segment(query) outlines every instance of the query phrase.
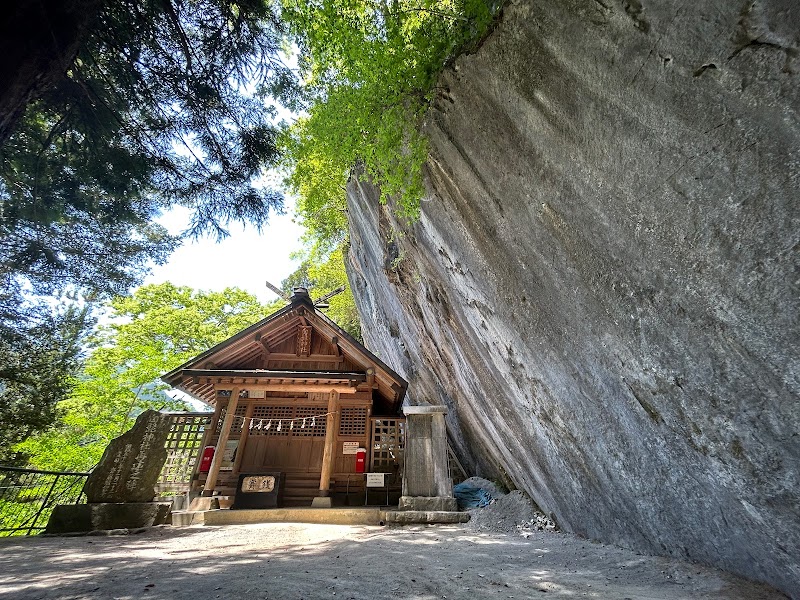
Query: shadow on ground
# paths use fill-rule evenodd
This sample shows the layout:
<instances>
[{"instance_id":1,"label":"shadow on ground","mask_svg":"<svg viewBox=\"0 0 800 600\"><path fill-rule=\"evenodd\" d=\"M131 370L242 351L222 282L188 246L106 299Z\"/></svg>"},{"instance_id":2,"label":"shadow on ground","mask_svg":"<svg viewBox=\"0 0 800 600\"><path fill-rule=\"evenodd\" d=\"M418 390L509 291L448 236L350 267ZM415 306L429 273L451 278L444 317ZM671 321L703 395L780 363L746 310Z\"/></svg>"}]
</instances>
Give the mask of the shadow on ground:
<instances>
[{"instance_id":1,"label":"shadow on ground","mask_svg":"<svg viewBox=\"0 0 800 600\"><path fill-rule=\"evenodd\" d=\"M505 598L697 599L706 598L761 600L786 598L771 589L710 568L671 559L644 556L563 534L539 533L528 539L496 534L479 534L457 526L392 528L288 524L262 524L210 528L156 528L135 536L7 538L0 540L0 598L29 599L133 599L198 600L202 598L285 599L337 598L363 600L387 597L402 600Z\"/></svg>"}]
</instances>

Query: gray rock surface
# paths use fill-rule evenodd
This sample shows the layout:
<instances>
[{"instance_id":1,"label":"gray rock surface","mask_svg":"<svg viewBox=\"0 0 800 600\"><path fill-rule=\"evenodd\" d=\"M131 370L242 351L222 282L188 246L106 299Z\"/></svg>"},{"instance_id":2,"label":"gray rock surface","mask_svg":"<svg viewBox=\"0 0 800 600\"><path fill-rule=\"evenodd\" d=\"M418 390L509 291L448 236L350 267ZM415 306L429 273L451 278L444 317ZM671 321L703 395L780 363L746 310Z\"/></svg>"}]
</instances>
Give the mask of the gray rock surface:
<instances>
[{"instance_id":1,"label":"gray rock surface","mask_svg":"<svg viewBox=\"0 0 800 600\"><path fill-rule=\"evenodd\" d=\"M165 444L170 428L170 416L148 409L140 415L131 429L109 443L100 461L87 479L84 490L89 503L105 503L150 502L155 496L154 488L162 469L167 456Z\"/></svg>"},{"instance_id":2,"label":"gray rock surface","mask_svg":"<svg viewBox=\"0 0 800 600\"><path fill-rule=\"evenodd\" d=\"M800 4L792 0L670 2L546 0L510 3L498 27L475 54L461 57L440 81L440 94L424 126L432 144L426 174L429 191L418 223L406 228L378 203L378 190L354 179L348 186L351 223L350 278L362 316L367 345L409 380L412 401L445 404L452 443L468 470L524 490L562 529L641 551L692 558L770 583L791 594L800 590L800 436L800 329L800 117Z\"/></svg>"}]
</instances>

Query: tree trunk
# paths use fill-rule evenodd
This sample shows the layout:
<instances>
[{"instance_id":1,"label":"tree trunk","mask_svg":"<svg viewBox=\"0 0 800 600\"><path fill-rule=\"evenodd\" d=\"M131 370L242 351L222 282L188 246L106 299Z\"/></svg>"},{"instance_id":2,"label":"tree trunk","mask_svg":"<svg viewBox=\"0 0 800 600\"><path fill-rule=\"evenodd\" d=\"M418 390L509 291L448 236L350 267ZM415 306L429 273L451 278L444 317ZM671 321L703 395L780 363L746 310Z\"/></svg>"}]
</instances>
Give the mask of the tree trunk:
<instances>
[{"instance_id":1,"label":"tree trunk","mask_svg":"<svg viewBox=\"0 0 800 600\"><path fill-rule=\"evenodd\" d=\"M4 82L0 90L0 145L5 143L28 104L34 100L63 77L90 31L98 11L102 4L100 0L30 0L11 3L0 21L0 81Z\"/></svg>"}]
</instances>

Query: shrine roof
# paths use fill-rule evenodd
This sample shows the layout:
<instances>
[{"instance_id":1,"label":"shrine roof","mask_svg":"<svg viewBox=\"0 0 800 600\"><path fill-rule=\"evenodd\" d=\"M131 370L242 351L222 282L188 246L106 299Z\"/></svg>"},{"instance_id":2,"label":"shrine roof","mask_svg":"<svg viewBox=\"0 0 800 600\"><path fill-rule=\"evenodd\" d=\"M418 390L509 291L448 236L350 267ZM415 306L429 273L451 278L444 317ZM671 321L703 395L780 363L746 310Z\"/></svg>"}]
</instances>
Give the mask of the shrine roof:
<instances>
[{"instance_id":1,"label":"shrine roof","mask_svg":"<svg viewBox=\"0 0 800 600\"><path fill-rule=\"evenodd\" d=\"M348 333L332 321L315 306L305 290L296 290L288 305L259 322L241 331L162 376L162 380L174 387L209 405L215 405L218 390L228 387L263 389L275 391L318 392L337 389L341 394L372 389L388 415L399 410L408 385L405 380Z\"/></svg>"}]
</instances>

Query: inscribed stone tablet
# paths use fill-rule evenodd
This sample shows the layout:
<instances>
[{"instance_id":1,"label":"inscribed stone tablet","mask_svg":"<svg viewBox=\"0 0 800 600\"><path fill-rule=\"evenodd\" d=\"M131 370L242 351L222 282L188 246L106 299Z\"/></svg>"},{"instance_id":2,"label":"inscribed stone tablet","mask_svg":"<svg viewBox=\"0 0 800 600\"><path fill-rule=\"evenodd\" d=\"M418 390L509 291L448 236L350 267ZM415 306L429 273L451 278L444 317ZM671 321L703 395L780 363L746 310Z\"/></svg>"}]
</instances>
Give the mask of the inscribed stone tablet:
<instances>
[{"instance_id":1,"label":"inscribed stone tablet","mask_svg":"<svg viewBox=\"0 0 800 600\"><path fill-rule=\"evenodd\" d=\"M154 497L154 487L158 479L167 456L165 444L171 425L170 416L149 410L141 414L132 429L109 443L99 463L88 477L84 489L89 503L101 503L150 502Z\"/></svg>"}]
</instances>

